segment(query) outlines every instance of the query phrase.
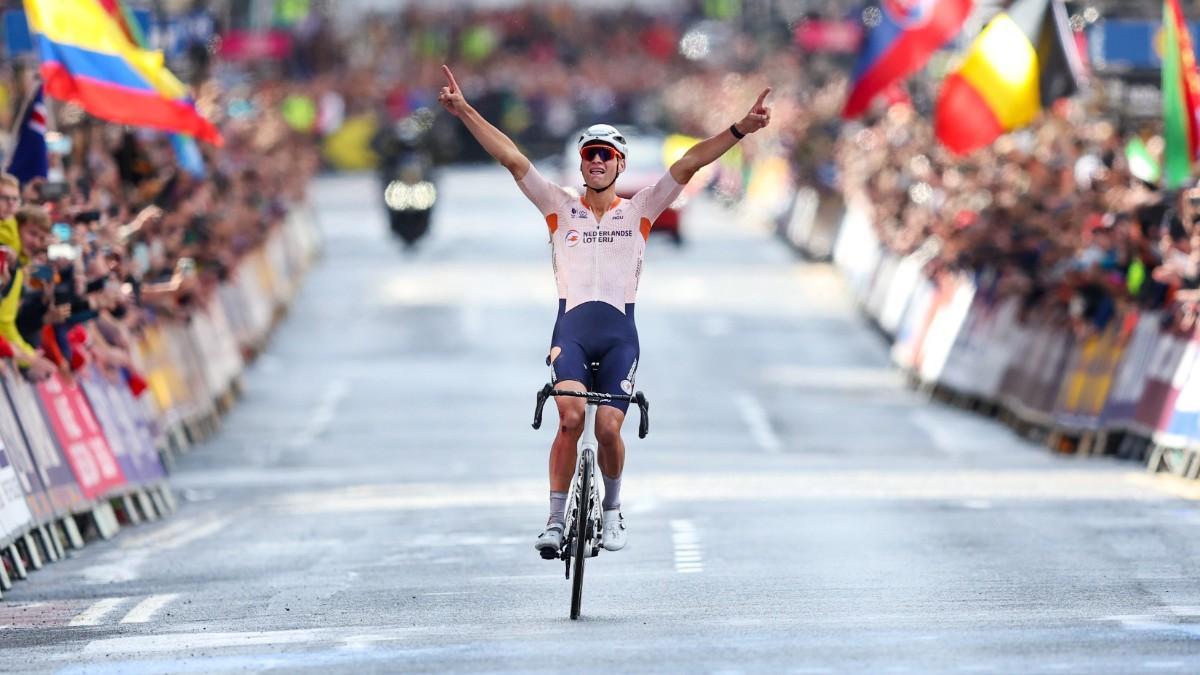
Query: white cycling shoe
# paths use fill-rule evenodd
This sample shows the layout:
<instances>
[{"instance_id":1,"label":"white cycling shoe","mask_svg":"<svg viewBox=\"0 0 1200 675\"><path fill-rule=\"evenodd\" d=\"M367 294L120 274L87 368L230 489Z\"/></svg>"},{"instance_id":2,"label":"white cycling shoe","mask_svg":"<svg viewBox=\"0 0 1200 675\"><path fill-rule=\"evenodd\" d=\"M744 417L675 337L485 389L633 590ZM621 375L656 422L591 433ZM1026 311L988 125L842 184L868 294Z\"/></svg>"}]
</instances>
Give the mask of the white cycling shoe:
<instances>
[{"instance_id":1,"label":"white cycling shoe","mask_svg":"<svg viewBox=\"0 0 1200 675\"><path fill-rule=\"evenodd\" d=\"M619 509L603 511L603 522L601 543L604 549L610 551L619 551L627 544L627 533L622 514Z\"/></svg>"},{"instance_id":2,"label":"white cycling shoe","mask_svg":"<svg viewBox=\"0 0 1200 675\"><path fill-rule=\"evenodd\" d=\"M564 538L564 528L563 524L557 523L552 523L547 525L546 529L539 535L535 543L535 548L540 554L543 559L551 560L558 557L562 547Z\"/></svg>"}]
</instances>

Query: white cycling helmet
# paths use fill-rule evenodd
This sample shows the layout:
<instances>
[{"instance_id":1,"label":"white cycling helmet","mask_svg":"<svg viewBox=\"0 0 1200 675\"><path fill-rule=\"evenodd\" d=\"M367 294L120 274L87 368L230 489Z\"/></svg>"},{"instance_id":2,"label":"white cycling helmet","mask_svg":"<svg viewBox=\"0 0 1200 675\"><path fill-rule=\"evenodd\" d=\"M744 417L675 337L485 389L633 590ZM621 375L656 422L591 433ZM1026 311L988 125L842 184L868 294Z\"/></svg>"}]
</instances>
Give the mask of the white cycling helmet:
<instances>
[{"instance_id":1,"label":"white cycling helmet","mask_svg":"<svg viewBox=\"0 0 1200 675\"><path fill-rule=\"evenodd\" d=\"M589 127L582 132L577 141L577 151L581 151L585 146L600 143L609 145L616 149L622 156L627 158L628 152L626 140L615 127L605 124L597 124Z\"/></svg>"}]
</instances>

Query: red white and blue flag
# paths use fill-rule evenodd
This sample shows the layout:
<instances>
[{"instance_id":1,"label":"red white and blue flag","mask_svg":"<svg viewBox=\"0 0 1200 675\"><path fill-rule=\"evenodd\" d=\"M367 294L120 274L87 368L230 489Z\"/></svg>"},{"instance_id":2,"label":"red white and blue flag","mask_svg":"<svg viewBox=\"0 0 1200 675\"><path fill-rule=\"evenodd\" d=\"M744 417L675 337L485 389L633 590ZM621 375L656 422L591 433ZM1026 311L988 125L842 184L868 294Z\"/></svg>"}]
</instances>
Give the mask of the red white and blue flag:
<instances>
[{"instance_id":1,"label":"red white and blue flag","mask_svg":"<svg viewBox=\"0 0 1200 675\"><path fill-rule=\"evenodd\" d=\"M850 92L843 110L843 118L853 118L862 114L875 97L892 85L901 81L923 66L934 52L941 48L956 35L973 7L973 0L880 0L869 5L863 10L864 37L854 73Z\"/></svg>"},{"instance_id":2,"label":"red white and blue flag","mask_svg":"<svg viewBox=\"0 0 1200 675\"><path fill-rule=\"evenodd\" d=\"M27 103L15 133L16 143L7 170L24 184L35 177L47 177L49 165L46 139L47 125L47 112L43 100L42 86L39 84Z\"/></svg>"}]
</instances>

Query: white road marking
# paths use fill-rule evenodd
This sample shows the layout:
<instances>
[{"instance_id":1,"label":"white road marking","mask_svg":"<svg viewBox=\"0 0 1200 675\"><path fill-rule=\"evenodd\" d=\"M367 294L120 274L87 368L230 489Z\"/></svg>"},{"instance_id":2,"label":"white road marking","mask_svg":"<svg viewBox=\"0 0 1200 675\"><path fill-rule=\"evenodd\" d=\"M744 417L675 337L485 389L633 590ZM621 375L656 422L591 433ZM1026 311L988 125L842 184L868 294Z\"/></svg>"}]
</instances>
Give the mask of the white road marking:
<instances>
[{"instance_id":1,"label":"white road marking","mask_svg":"<svg viewBox=\"0 0 1200 675\"><path fill-rule=\"evenodd\" d=\"M774 364L766 367L760 373L761 379L769 383L805 389L810 389L833 392L856 392L860 391L877 393L894 392L909 396L905 389L903 373L892 367L875 368L863 367L808 367L783 364Z\"/></svg>"},{"instance_id":2,"label":"white road marking","mask_svg":"<svg viewBox=\"0 0 1200 675\"><path fill-rule=\"evenodd\" d=\"M179 594L160 594L148 597L130 610L120 621L121 624L138 623L148 623L154 614L179 597Z\"/></svg>"},{"instance_id":3,"label":"white road marking","mask_svg":"<svg viewBox=\"0 0 1200 675\"><path fill-rule=\"evenodd\" d=\"M104 618L128 599L127 597L115 597L113 598L105 598L95 602L82 612L75 616L67 625L71 627L86 626L94 626L99 625Z\"/></svg>"},{"instance_id":4,"label":"white road marking","mask_svg":"<svg viewBox=\"0 0 1200 675\"><path fill-rule=\"evenodd\" d=\"M179 548L192 542L212 535L223 529L233 520L236 514L226 518L216 517L182 520L147 534L130 537L120 542L118 549L104 553L98 562L81 571L87 584L103 584L132 581L140 578L140 568L153 557L164 551Z\"/></svg>"},{"instance_id":5,"label":"white road marking","mask_svg":"<svg viewBox=\"0 0 1200 675\"><path fill-rule=\"evenodd\" d=\"M182 633L121 637L91 641L83 650L83 654L154 653L177 652L225 647L245 647L304 643L316 641L322 634L316 630L302 629L297 630L266 632L205 633Z\"/></svg>"},{"instance_id":6,"label":"white road marking","mask_svg":"<svg viewBox=\"0 0 1200 675\"><path fill-rule=\"evenodd\" d=\"M737 392L734 397L735 403L740 412L756 443L765 451L769 453L779 453L782 449L782 443L772 427L766 411L754 396L746 392Z\"/></svg>"},{"instance_id":7,"label":"white road marking","mask_svg":"<svg viewBox=\"0 0 1200 675\"><path fill-rule=\"evenodd\" d=\"M699 533L693 522L685 519L670 520L674 553L675 570L680 573L695 573L703 571L703 558Z\"/></svg>"},{"instance_id":8,"label":"white road marking","mask_svg":"<svg viewBox=\"0 0 1200 675\"><path fill-rule=\"evenodd\" d=\"M979 501L1018 501L1073 502L1083 500L1124 500L1137 503L1165 503L1174 497L1134 479L1145 472L1128 471L1060 470L1055 471L1018 469L1000 471L927 469L915 470L791 471L783 481L779 472L657 473L640 474L628 488L631 503L651 494L660 505L675 502L719 502L750 499L762 501L856 500ZM369 484L291 492L275 497L269 504L279 512L295 515L443 509L448 508L541 505L545 502L544 480L497 480L484 483L448 482Z\"/></svg>"},{"instance_id":9,"label":"white road marking","mask_svg":"<svg viewBox=\"0 0 1200 675\"><path fill-rule=\"evenodd\" d=\"M311 444L322 434L326 431L336 415L336 408L350 392L349 382L345 378L334 380L325 390L320 400L313 410L308 419L308 423L293 437L289 443L292 447L301 447Z\"/></svg>"}]
</instances>

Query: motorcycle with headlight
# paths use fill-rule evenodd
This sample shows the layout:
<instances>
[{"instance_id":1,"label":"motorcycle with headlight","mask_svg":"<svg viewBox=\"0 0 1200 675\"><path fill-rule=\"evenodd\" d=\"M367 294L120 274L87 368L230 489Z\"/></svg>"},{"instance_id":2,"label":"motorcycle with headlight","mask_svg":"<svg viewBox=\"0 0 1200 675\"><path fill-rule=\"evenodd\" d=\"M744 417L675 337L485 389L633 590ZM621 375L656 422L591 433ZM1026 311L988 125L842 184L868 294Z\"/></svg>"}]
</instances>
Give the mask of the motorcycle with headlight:
<instances>
[{"instance_id":1,"label":"motorcycle with headlight","mask_svg":"<svg viewBox=\"0 0 1200 675\"><path fill-rule=\"evenodd\" d=\"M438 198L435 176L434 161L425 141L429 126L426 116L415 114L402 120L376 138L373 146L380 159L380 179L383 186L383 200L386 208L391 232L410 248L429 232L433 210Z\"/></svg>"}]
</instances>

